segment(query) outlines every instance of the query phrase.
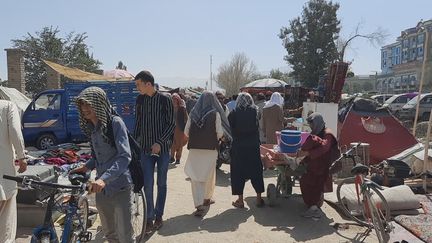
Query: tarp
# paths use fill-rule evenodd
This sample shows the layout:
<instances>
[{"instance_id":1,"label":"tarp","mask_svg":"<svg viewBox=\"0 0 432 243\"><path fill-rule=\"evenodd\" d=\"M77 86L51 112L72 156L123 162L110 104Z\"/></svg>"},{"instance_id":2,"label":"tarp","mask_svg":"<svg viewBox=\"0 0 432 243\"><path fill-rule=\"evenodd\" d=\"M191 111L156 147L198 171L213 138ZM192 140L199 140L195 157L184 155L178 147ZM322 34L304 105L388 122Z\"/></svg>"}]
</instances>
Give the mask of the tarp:
<instances>
[{"instance_id":1,"label":"tarp","mask_svg":"<svg viewBox=\"0 0 432 243\"><path fill-rule=\"evenodd\" d=\"M17 106L20 111L21 115L26 109L32 100L30 99L16 89L14 88L9 88L0 86L0 99L7 100L14 102Z\"/></svg>"},{"instance_id":2,"label":"tarp","mask_svg":"<svg viewBox=\"0 0 432 243\"><path fill-rule=\"evenodd\" d=\"M56 63L50 61L44 60L45 64L46 64L60 74L72 80L77 81L112 81L127 80L131 80L131 78L114 78L106 76L88 72L75 68L66 67Z\"/></svg>"},{"instance_id":3,"label":"tarp","mask_svg":"<svg viewBox=\"0 0 432 243\"><path fill-rule=\"evenodd\" d=\"M357 99L350 102L342 109L346 109L345 112L338 111L344 117L339 118L342 123L339 134L339 142L340 146L345 146L349 147L350 143L357 142L367 143L370 144L370 162L373 164L377 163L396 155L417 144L418 142L412 134L393 116L391 114L388 109L382 109L370 100L361 99Z\"/></svg>"},{"instance_id":4,"label":"tarp","mask_svg":"<svg viewBox=\"0 0 432 243\"><path fill-rule=\"evenodd\" d=\"M131 80L135 78L134 77L132 74L125 70L119 69L115 69L111 70L108 70L103 72L104 76L111 77L109 78L122 79L127 79Z\"/></svg>"},{"instance_id":5,"label":"tarp","mask_svg":"<svg viewBox=\"0 0 432 243\"><path fill-rule=\"evenodd\" d=\"M282 88L286 86L284 85L288 85L287 83L281 80L269 78L265 78L267 79L260 79L247 84L242 88L275 88L280 87Z\"/></svg>"}]
</instances>

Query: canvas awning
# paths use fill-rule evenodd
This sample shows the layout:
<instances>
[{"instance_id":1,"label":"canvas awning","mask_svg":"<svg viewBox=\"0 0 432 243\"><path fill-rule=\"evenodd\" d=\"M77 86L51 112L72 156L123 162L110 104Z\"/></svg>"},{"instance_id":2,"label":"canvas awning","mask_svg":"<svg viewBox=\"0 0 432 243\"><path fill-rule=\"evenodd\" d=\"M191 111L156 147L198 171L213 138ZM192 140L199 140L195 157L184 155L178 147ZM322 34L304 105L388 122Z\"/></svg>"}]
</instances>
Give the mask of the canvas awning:
<instances>
[{"instance_id":1,"label":"canvas awning","mask_svg":"<svg viewBox=\"0 0 432 243\"><path fill-rule=\"evenodd\" d=\"M77 81L114 81L127 80L131 80L131 78L120 78L118 79L106 76L93 73L84 71L77 68L66 67L62 65L50 61L44 60L43 60L45 64L46 64L60 74L72 80Z\"/></svg>"}]
</instances>

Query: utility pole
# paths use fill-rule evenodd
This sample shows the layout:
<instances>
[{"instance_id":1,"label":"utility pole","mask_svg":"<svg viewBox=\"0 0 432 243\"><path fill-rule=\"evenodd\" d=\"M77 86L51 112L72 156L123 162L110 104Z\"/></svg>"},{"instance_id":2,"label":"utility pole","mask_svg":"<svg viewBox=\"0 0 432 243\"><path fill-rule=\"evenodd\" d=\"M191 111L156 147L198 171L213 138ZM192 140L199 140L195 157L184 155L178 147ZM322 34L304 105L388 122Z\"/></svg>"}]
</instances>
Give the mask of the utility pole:
<instances>
[{"instance_id":1,"label":"utility pole","mask_svg":"<svg viewBox=\"0 0 432 243\"><path fill-rule=\"evenodd\" d=\"M212 83L213 79L212 72L212 55L210 55L210 90L213 91Z\"/></svg>"}]
</instances>

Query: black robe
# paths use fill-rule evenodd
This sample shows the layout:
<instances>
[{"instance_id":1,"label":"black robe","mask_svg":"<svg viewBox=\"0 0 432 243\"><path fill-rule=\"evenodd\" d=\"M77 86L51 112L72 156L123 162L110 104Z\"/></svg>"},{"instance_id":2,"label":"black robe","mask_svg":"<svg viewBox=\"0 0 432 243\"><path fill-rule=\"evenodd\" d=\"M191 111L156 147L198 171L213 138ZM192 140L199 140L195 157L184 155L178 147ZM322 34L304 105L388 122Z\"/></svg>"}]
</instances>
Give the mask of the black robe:
<instances>
[{"instance_id":1,"label":"black robe","mask_svg":"<svg viewBox=\"0 0 432 243\"><path fill-rule=\"evenodd\" d=\"M251 107L244 109L235 109L229 114L228 118L231 128L233 139L231 151L231 178L237 177L244 180L251 179L261 179L262 181L263 168L260 156L259 124L258 119L257 110Z\"/></svg>"}]
</instances>

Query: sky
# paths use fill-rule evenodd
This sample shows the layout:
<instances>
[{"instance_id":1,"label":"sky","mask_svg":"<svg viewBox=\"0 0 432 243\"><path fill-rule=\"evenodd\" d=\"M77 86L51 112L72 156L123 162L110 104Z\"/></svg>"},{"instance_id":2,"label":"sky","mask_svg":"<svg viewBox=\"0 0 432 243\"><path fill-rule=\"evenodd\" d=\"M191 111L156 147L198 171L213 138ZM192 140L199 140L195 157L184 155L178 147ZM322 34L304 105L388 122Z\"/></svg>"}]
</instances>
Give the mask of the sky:
<instances>
[{"instance_id":1,"label":"sky","mask_svg":"<svg viewBox=\"0 0 432 243\"><path fill-rule=\"evenodd\" d=\"M123 1L101 0L44 0L40 1L0 0L0 79L7 80L6 53L3 49L11 47L11 40L21 38L28 33L34 33L47 26L57 27L63 35L70 32L82 33L86 32L88 36L87 42L93 55L103 63L101 68L105 70L113 70L120 60L128 67L128 71L135 74L142 70L150 70L160 84L170 86L204 86L210 75L210 55L212 55L212 71L215 76L220 65L229 61L235 53L243 52L253 62L261 73L266 74L273 69L289 70L288 65L283 59L286 52L278 35L282 26L288 26L290 20L300 15L306 0L275 0L271 1L247 0L171 0ZM432 0L394 0L390 1L378 0L339 0L338 17L341 21L341 36L348 37L361 22L361 33L370 33L381 27L389 34L384 44L393 43L402 30L415 26L421 19L426 20L432 18ZM380 70L380 46L373 46L365 40L357 39L352 44L346 55L345 60L352 62L351 67L355 74L368 75Z\"/></svg>"}]
</instances>

